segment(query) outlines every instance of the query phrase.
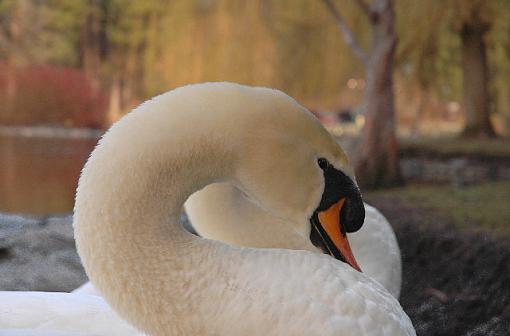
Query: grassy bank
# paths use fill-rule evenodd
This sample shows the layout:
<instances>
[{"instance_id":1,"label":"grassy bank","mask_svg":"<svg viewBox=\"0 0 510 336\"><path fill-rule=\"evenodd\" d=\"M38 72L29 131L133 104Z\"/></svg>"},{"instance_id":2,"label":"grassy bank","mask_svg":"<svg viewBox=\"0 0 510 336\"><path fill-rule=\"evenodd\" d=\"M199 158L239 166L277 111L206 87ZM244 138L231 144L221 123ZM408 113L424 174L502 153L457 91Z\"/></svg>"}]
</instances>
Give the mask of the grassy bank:
<instances>
[{"instance_id":1,"label":"grassy bank","mask_svg":"<svg viewBox=\"0 0 510 336\"><path fill-rule=\"evenodd\" d=\"M437 155L450 156L478 156L485 157L487 156L499 158L510 158L510 138L486 139L468 139L453 137L426 138L426 137L412 139L414 138L406 138L400 139L401 150L404 155L408 154L433 153Z\"/></svg>"},{"instance_id":2,"label":"grassy bank","mask_svg":"<svg viewBox=\"0 0 510 336\"><path fill-rule=\"evenodd\" d=\"M470 187L456 188L451 186L425 185L408 185L404 187L368 192L364 196L369 203L392 202L408 209L415 209L426 212L433 212L430 218L440 217L445 219L444 223L451 223L458 230L473 232L484 232L497 239L510 239L510 182L493 182ZM426 230L427 226L436 224L426 219L416 223L421 229ZM406 216L406 212L401 215Z\"/></svg>"}]
</instances>

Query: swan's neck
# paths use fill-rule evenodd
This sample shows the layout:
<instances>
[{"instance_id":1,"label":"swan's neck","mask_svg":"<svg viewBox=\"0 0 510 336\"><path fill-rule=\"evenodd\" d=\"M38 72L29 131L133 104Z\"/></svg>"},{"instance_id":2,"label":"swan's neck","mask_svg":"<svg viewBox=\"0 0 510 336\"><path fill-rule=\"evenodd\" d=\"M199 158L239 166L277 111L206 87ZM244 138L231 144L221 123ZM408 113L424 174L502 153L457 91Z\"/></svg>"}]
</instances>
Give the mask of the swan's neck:
<instances>
[{"instance_id":1,"label":"swan's neck","mask_svg":"<svg viewBox=\"0 0 510 336\"><path fill-rule=\"evenodd\" d=\"M278 217L261 207L238 188L230 183L215 183L208 186L194 194L185 202L186 212L193 225L194 229L202 236L240 246L263 248L282 248L294 250L307 250L320 253L319 249L312 244L309 238L310 232Z\"/></svg>"},{"instance_id":2,"label":"swan's neck","mask_svg":"<svg viewBox=\"0 0 510 336\"><path fill-rule=\"evenodd\" d=\"M207 133L200 139L178 129L173 123L161 124L163 111L140 114L137 110L111 129L105 136L85 167L78 188L74 218L75 233L79 252L90 279L107 300L120 314L138 327L152 334L199 334L204 312L203 301L215 296L208 292L208 283L222 284L221 277L228 276L228 270L224 267L226 255L218 250L228 250L227 246L194 237L183 229L179 221L182 206L188 195L209 183L223 179L229 172L228 168L232 160L230 152L213 134Z\"/></svg>"}]
</instances>

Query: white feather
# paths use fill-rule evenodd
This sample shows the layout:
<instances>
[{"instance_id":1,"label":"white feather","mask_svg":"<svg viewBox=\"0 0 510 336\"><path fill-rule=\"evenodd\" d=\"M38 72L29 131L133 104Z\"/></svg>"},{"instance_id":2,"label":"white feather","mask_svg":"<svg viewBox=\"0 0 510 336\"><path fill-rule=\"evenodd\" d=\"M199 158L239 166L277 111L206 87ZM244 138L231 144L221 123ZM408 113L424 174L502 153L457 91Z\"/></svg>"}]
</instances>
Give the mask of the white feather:
<instances>
[{"instance_id":1,"label":"white feather","mask_svg":"<svg viewBox=\"0 0 510 336\"><path fill-rule=\"evenodd\" d=\"M308 236L294 227L292 222L287 222L260 208L254 201L247 198L245 194L231 184L225 183L214 183L195 193L185 203L186 211L195 229L204 237L226 242L238 246L295 249L323 253L312 245ZM364 273L379 282L398 299L401 285L401 258L398 243L394 232L391 226L384 216L375 208L365 203L365 220L361 229L354 233L348 234L353 253Z\"/></svg>"},{"instance_id":2,"label":"white feather","mask_svg":"<svg viewBox=\"0 0 510 336\"><path fill-rule=\"evenodd\" d=\"M118 336L142 335L127 323L118 317L101 298L94 296L65 293L35 292L18 292L0 291L0 335L77 335Z\"/></svg>"}]
</instances>

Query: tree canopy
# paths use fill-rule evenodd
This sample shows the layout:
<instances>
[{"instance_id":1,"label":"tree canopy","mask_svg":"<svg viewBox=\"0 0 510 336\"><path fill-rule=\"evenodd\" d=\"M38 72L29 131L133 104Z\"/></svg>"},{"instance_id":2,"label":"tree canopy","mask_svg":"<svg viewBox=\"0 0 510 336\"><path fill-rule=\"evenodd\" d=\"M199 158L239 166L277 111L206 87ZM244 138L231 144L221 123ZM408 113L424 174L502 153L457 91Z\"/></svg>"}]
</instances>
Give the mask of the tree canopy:
<instances>
[{"instance_id":1,"label":"tree canopy","mask_svg":"<svg viewBox=\"0 0 510 336\"><path fill-rule=\"evenodd\" d=\"M0 59L12 65L45 64L74 67L87 70L107 92L117 80L123 110L129 109L133 104L150 96L190 82L225 80L280 88L311 106L332 108L340 105L354 107L361 103L360 85L355 90L346 86L349 79L359 80L364 77L363 67L339 35L334 23L321 2L306 0L259 0L249 1L227 0L149 0L145 1L97 0L0 0ZM470 8L484 3L483 19L490 22L490 28L483 37L487 44L491 111L508 117L510 113L510 88L507 80L510 69L510 3L504 0L450 0L412 1L395 1L399 44L396 53L397 96L414 93L414 88L427 92L426 103L437 100L462 102L462 78L460 25L469 18ZM354 1L338 0L346 21L355 32L362 47L369 46L370 33L368 25ZM406 113L398 103L397 112Z\"/></svg>"}]
</instances>

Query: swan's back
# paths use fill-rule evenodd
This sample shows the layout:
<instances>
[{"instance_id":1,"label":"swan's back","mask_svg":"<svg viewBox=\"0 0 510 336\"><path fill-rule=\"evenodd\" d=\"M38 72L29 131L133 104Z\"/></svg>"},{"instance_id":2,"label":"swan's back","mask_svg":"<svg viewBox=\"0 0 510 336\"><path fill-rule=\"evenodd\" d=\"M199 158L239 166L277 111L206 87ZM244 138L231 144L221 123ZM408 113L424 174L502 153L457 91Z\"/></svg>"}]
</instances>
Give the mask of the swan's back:
<instances>
[{"instance_id":1,"label":"swan's back","mask_svg":"<svg viewBox=\"0 0 510 336\"><path fill-rule=\"evenodd\" d=\"M385 217L375 208L365 203L365 218L364 225L359 231L349 234L349 240L358 262L362 267L363 272L379 282L395 297L399 299L402 279L402 269L399 245L392 227Z\"/></svg>"},{"instance_id":2,"label":"swan's back","mask_svg":"<svg viewBox=\"0 0 510 336\"><path fill-rule=\"evenodd\" d=\"M346 264L327 256L306 251L296 251L267 249L264 253L257 252L247 257L246 262L238 265L239 274L243 275L241 279L235 279L236 287L229 290L237 294L237 299L230 306L222 307L222 313L228 310L227 316L234 316L244 322L231 326L232 334L239 335L248 335L247 330L260 330L261 334L276 335L321 335L326 336L353 335L404 336L416 335L411 322L396 299L378 283L356 271ZM229 323L219 316L217 323ZM261 318L267 320L267 324L261 325ZM260 298L267 299L260 302Z\"/></svg>"},{"instance_id":3,"label":"swan's back","mask_svg":"<svg viewBox=\"0 0 510 336\"><path fill-rule=\"evenodd\" d=\"M92 284L91 282L86 282L84 284L72 291L72 293L83 295L89 295L102 296Z\"/></svg>"},{"instance_id":4,"label":"swan's back","mask_svg":"<svg viewBox=\"0 0 510 336\"><path fill-rule=\"evenodd\" d=\"M141 334L117 316L109 306L98 296L65 293L39 292L16 292L2 291L0 295L0 335L4 335L2 329L8 330L13 335L29 330L35 335L47 333L60 333L64 335L71 335L76 334L104 336L109 335L128 336Z\"/></svg>"},{"instance_id":5,"label":"swan's back","mask_svg":"<svg viewBox=\"0 0 510 336\"><path fill-rule=\"evenodd\" d=\"M292 225L262 209L237 188L230 183L214 183L195 193L186 201L185 208L193 226L201 236L240 246L252 247L281 248L322 252L311 243L309 237L300 235ZM365 223L359 231L349 234L349 240L354 254L364 273L381 283L391 294L398 298L400 293L401 283L401 266L400 251L395 234L390 224L378 210L365 203Z\"/></svg>"}]
</instances>

